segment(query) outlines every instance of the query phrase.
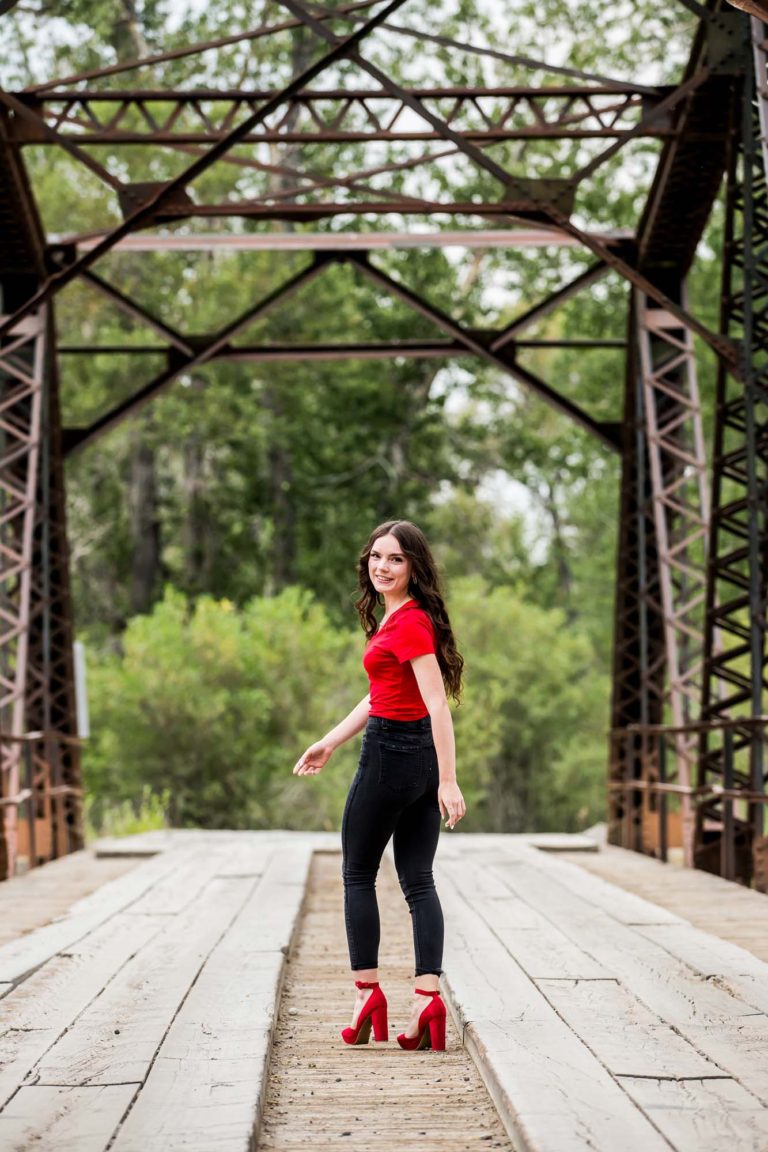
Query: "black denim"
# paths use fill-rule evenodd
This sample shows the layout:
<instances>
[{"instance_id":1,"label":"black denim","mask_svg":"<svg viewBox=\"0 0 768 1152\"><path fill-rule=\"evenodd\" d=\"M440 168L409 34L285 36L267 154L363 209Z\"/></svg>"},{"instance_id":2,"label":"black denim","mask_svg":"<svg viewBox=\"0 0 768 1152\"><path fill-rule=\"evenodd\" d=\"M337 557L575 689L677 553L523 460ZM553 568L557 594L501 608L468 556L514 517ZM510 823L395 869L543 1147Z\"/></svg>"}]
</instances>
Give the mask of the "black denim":
<instances>
[{"instance_id":1,"label":"black denim","mask_svg":"<svg viewBox=\"0 0 768 1152\"><path fill-rule=\"evenodd\" d=\"M412 916L416 976L441 972L444 931L442 909L435 889L432 868L441 824L437 795L439 776L430 720L399 721L370 716L366 727L358 767L347 797L342 824L342 838L345 922L352 970L378 968L380 924L375 885L380 862L388 841L392 838L397 875Z\"/></svg>"}]
</instances>

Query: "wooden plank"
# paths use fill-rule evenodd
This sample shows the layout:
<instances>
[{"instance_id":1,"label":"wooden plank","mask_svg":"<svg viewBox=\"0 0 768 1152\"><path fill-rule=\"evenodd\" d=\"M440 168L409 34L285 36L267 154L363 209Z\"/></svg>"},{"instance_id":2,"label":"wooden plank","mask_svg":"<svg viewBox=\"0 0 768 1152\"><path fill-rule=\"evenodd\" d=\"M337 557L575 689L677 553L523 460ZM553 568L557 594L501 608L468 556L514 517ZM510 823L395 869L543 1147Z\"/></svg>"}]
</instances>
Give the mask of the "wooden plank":
<instances>
[{"instance_id":1,"label":"wooden plank","mask_svg":"<svg viewBox=\"0 0 768 1152\"><path fill-rule=\"evenodd\" d=\"M768 1029L768 1016L756 1015L741 1018L731 1023L715 1025L687 1025L680 1028L681 1034L712 1061L727 1071L742 1085L764 1104L768 1106Z\"/></svg>"},{"instance_id":2,"label":"wooden plank","mask_svg":"<svg viewBox=\"0 0 768 1152\"><path fill-rule=\"evenodd\" d=\"M617 921L606 912L576 895L573 890L564 886L548 871L532 865L520 865L510 868L500 865L496 870L507 879L510 889L542 913L576 944L583 947L654 1012L665 1021L676 1026L707 1023L726 1023L755 1012L750 1005L708 981L633 928Z\"/></svg>"},{"instance_id":3,"label":"wooden plank","mask_svg":"<svg viewBox=\"0 0 768 1152\"><path fill-rule=\"evenodd\" d=\"M595 1057L556 1016L552 1022L475 1020L465 1031L465 1043L476 1060L494 1101L506 1120L516 1146L530 1152L662 1152L669 1152L669 1145Z\"/></svg>"},{"instance_id":4,"label":"wooden plank","mask_svg":"<svg viewBox=\"0 0 768 1152\"><path fill-rule=\"evenodd\" d=\"M213 877L230 864L234 845L220 841L208 849L185 849L185 855L176 868L164 876L126 909L129 913L141 915L150 913L154 915L175 916L190 906Z\"/></svg>"},{"instance_id":5,"label":"wooden plank","mask_svg":"<svg viewBox=\"0 0 768 1152\"><path fill-rule=\"evenodd\" d=\"M54 1152L102 1152L108 1146L109 1139L137 1088L133 1083L85 1088L62 1087L45 1085L22 1088L0 1114L0 1147L6 1152Z\"/></svg>"},{"instance_id":6,"label":"wooden plank","mask_svg":"<svg viewBox=\"0 0 768 1152\"><path fill-rule=\"evenodd\" d=\"M612 975L584 950L576 945L545 917L518 896L511 893L508 886L485 863L455 858L441 861L437 875L447 877L466 902L479 913L510 954L530 978L563 978L604 979Z\"/></svg>"},{"instance_id":7,"label":"wooden plank","mask_svg":"<svg viewBox=\"0 0 768 1152\"><path fill-rule=\"evenodd\" d=\"M589 853L596 853L600 851L600 846L596 840L586 835L554 833L533 833L525 835L525 841L540 851L556 853L566 852Z\"/></svg>"},{"instance_id":8,"label":"wooden plank","mask_svg":"<svg viewBox=\"0 0 768 1152\"><path fill-rule=\"evenodd\" d=\"M754 1097L732 1079L666 1080L621 1078L623 1087L679 1152L722 1152L724 1144L741 1152L764 1152L768 1146L768 1110L762 1108Z\"/></svg>"},{"instance_id":9,"label":"wooden plank","mask_svg":"<svg viewBox=\"0 0 768 1152\"><path fill-rule=\"evenodd\" d=\"M616 980L590 981L546 979L537 981L538 986L558 1013L614 1076L655 1077L707 1077L724 1075L719 1066L700 1054L695 1047L638 1001L626 987Z\"/></svg>"},{"instance_id":10,"label":"wooden plank","mask_svg":"<svg viewBox=\"0 0 768 1152\"><path fill-rule=\"evenodd\" d=\"M528 858L528 865L549 876L582 900L606 912L620 923L628 925L684 924L681 917L658 905L616 886L599 876L594 875L578 866L549 855L530 852Z\"/></svg>"},{"instance_id":11,"label":"wooden plank","mask_svg":"<svg viewBox=\"0 0 768 1152\"><path fill-rule=\"evenodd\" d=\"M162 930L165 922L155 917L131 917L121 914L100 927L66 954L55 957L15 988L0 1004L0 1107L5 1104L52 1045L102 990L126 961L140 951L144 945Z\"/></svg>"},{"instance_id":12,"label":"wooden plank","mask_svg":"<svg viewBox=\"0 0 768 1152\"><path fill-rule=\"evenodd\" d=\"M280 993L285 961L301 911L312 854L311 843L295 842L273 848L265 875L207 960L161 1045L145 1085L113 1145L113 1152L207 1152L211 1149L247 1150L263 1105L274 1020Z\"/></svg>"},{"instance_id":13,"label":"wooden plank","mask_svg":"<svg viewBox=\"0 0 768 1152\"><path fill-rule=\"evenodd\" d=\"M171 853L154 858L112 881L74 904L66 915L0 948L0 981L5 982L16 982L23 979L57 953L70 946L103 923L111 916L139 900L145 893L180 866L188 850L183 853Z\"/></svg>"},{"instance_id":14,"label":"wooden plank","mask_svg":"<svg viewBox=\"0 0 768 1152\"><path fill-rule=\"evenodd\" d=\"M206 959L245 902L254 884L251 879L213 879L191 906L177 916L168 919L162 931L124 965L122 969L42 1059L36 1070L37 1078L47 1083L83 1085L142 1081L168 1027Z\"/></svg>"},{"instance_id":15,"label":"wooden plank","mask_svg":"<svg viewBox=\"0 0 768 1152\"><path fill-rule=\"evenodd\" d=\"M271 1043L273 1022L285 958L281 952L265 952L247 962L213 963L204 969L164 1040L135 1104L112 1145L112 1152L209 1152L213 1149L247 1150L262 1107Z\"/></svg>"},{"instance_id":16,"label":"wooden plank","mask_svg":"<svg viewBox=\"0 0 768 1152\"><path fill-rule=\"evenodd\" d=\"M481 917L456 890L442 867L437 870L440 898L450 930L447 935L444 964L453 1008L460 1028L477 1019L494 1018L502 1009L517 1018L550 1020L554 1013L532 981L515 962Z\"/></svg>"},{"instance_id":17,"label":"wooden plank","mask_svg":"<svg viewBox=\"0 0 768 1152\"><path fill-rule=\"evenodd\" d=\"M618 1146L625 1152L669 1152L667 1144L621 1090L609 1073L557 1014L478 913L460 895L440 867L440 894L451 929L447 942L444 980L453 1012L457 1017L467 1044L514 1141L537 1152L567 1152L588 1148L593 1152L614 1152Z\"/></svg>"},{"instance_id":18,"label":"wooden plank","mask_svg":"<svg viewBox=\"0 0 768 1152\"><path fill-rule=\"evenodd\" d=\"M768 1013L768 965L743 948L687 924L669 926L647 926L641 929L641 934L658 944L668 952L711 981L753 1006L757 1011Z\"/></svg>"},{"instance_id":19,"label":"wooden plank","mask_svg":"<svg viewBox=\"0 0 768 1152\"><path fill-rule=\"evenodd\" d=\"M0 947L44 925L65 914L74 902L136 867L137 861L132 859L97 860L90 849L82 849L49 862L43 867L34 867L23 874L6 880L0 886Z\"/></svg>"}]
</instances>

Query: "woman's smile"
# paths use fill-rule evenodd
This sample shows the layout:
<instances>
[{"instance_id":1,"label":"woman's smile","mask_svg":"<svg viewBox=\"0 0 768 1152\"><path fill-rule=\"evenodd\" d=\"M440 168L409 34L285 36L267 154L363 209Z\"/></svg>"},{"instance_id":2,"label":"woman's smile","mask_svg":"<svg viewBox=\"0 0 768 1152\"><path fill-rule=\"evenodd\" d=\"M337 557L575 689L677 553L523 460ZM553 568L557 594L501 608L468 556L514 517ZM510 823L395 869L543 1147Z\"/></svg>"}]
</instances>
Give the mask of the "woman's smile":
<instances>
[{"instance_id":1,"label":"woman's smile","mask_svg":"<svg viewBox=\"0 0 768 1152\"><path fill-rule=\"evenodd\" d=\"M376 540L375 545L371 550L368 561L369 576L376 591L386 595L388 599L388 605L396 605L400 596L407 596L412 568L412 563L403 553L400 543L394 535L388 534Z\"/></svg>"}]
</instances>

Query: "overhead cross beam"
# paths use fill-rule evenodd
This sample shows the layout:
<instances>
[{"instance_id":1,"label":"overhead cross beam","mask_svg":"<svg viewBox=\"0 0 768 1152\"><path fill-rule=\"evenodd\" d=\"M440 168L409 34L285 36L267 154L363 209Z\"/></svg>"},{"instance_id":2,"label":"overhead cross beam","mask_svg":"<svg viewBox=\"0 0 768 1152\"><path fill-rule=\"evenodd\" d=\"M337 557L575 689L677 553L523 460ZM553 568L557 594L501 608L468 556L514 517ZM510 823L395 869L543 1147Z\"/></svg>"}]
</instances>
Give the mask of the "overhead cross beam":
<instances>
[{"instance_id":1,"label":"overhead cross beam","mask_svg":"<svg viewBox=\"0 0 768 1152\"><path fill-rule=\"evenodd\" d=\"M51 276L35 294L11 316L0 324L0 339L13 330L18 321L36 310L39 306L109 251L124 236L150 221L157 211L179 194L185 195L187 187L256 126L261 123L277 108L337 60L353 52L364 37L407 1L390 0L383 8L355 32L340 40L335 37L333 47L231 131L181 173L169 181L149 189L144 189L122 223L114 228L96 247L83 254L72 264Z\"/></svg>"}]
</instances>

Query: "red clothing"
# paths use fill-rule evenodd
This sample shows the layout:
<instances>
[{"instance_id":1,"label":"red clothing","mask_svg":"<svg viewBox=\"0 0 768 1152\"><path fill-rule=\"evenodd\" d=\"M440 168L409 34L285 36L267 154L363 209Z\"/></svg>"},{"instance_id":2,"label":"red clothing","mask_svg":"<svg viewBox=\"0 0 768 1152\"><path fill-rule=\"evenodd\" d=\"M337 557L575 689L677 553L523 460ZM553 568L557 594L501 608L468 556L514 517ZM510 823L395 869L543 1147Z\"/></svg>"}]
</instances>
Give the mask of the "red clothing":
<instances>
[{"instance_id":1,"label":"red clothing","mask_svg":"<svg viewBox=\"0 0 768 1152\"><path fill-rule=\"evenodd\" d=\"M419 689L410 661L416 657L436 652L434 628L430 616L412 599L395 611L377 631L367 644L363 658L363 664L370 681L370 715L399 720L414 720L424 718L428 713Z\"/></svg>"}]
</instances>

